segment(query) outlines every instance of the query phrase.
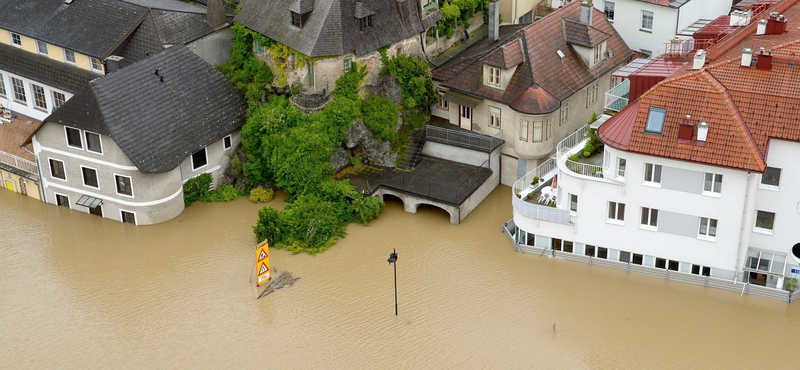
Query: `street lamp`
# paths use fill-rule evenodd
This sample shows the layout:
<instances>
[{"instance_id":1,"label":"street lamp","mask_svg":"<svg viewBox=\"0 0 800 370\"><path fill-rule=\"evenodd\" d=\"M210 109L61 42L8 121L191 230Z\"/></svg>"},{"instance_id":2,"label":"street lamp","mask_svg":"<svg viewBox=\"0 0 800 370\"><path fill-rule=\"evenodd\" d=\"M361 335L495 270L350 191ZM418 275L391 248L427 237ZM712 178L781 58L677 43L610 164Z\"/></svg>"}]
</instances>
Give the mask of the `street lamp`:
<instances>
[{"instance_id":1,"label":"street lamp","mask_svg":"<svg viewBox=\"0 0 800 370\"><path fill-rule=\"evenodd\" d=\"M396 266L396 262L398 258L398 256L396 252L396 249L393 249L393 251L390 255L387 261L392 265L394 266L394 278L395 300L395 314L398 315L397 291L397 287Z\"/></svg>"}]
</instances>

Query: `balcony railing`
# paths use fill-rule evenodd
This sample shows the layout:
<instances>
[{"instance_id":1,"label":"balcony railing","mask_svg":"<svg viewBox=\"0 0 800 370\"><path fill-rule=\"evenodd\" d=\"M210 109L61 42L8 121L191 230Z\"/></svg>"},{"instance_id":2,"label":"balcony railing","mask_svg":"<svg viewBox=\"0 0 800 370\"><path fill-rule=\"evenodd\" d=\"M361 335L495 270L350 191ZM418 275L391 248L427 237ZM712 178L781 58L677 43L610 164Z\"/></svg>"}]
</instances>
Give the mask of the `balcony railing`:
<instances>
[{"instance_id":1,"label":"balcony railing","mask_svg":"<svg viewBox=\"0 0 800 370\"><path fill-rule=\"evenodd\" d=\"M0 151L0 162L13 167L38 176L38 167L35 162L21 158L12 154Z\"/></svg>"},{"instance_id":2,"label":"balcony railing","mask_svg":"<svg viewBox=\"0 0 800 370\"><path fill-rule=\"evenodd\" d=\"M624 170L620 170L592 164L573 161L568 157L574 154L582 152L582 149L588 139L586 136L589 130L588 126L584 126L561 141L557 146L557 163L560 170L568 172L575 176L591 179L595 179L616 184L624 184ZM608 162L604 159L604 163Z\"/></svg>"},{"instance_id":3,"label":"balcony railing","mask_svg":"<svg viewBox=\"0 0 800 370\"><path fill-rule=\"evenodd\" d=\"M514 194L518 194L527 188L532 184L534 178L539 177L537 178L548 180L553 177L553 175L556 171L556 159L550 158L518 180L513 186Z\"/></svg>"},{"instance_id":4,"label":"balcony railing","mask_svg":"<svg viewBox=\"0 0 800 370\"><path fill-rule=\"evenodd\" d=\"M527 202L514 194L512 197L512 204L515 210L524 216L534 219L569 225L572 224L572 217L569 210L561 209Z\"/></svg>"},{"instance_id":5,"label":"balcony railing","mask_svg":"<svg viewBox=\"0 0 800 370\"><path fill-rule=\"evenodd\" d=\"M611 89L605 93L605 109L614 111L618 112L628 104L629 99L630 83L630 79L625 79L623 82L615 86Z\"/></svg>"},{"instance_id":6,"label":"balcony railing","mask_svg":"<svg viewBox=\"0 0 800 370\"><path fill-rule=\"evenodd\" d=\"M490 152L504 143L502 136L502 130L493 136L484 135L480 134L443 128L430 125L426 125L426 131L427 139L433 141L462 146Z\"/></svg>"}]
</instances>

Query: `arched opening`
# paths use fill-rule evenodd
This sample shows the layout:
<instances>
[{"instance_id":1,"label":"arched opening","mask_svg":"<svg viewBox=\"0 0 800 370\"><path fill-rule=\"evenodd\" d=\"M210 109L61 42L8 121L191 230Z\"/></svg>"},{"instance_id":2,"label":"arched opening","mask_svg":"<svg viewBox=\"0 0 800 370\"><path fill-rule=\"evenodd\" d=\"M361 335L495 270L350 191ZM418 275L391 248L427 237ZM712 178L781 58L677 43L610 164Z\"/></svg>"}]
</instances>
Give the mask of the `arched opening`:
<instances>
[{"instance_id":1,"label":"arched opening","mask_svg":"<svg viewBox=\"0 0 800 370\"><path fill-rule=\"evenodd\" d=\"M401 198L391 194L383 194L383 200L386 205L386 208L392 209L397 207L400 211L404 209L404 203Z\"/></svg>"},{"instance_id":2,"label":"arched opening","mask_svg":"<svg viewBox=\"0 0 800 370\"><path fill-rule=\"evenodd\" d=\"M417 214L422 214L428 217L432 217L436 219L440 218L446 222L450 222L450 213L444 209L433 205L425 204L417 204Z\"/></svg>"}]
</instances>

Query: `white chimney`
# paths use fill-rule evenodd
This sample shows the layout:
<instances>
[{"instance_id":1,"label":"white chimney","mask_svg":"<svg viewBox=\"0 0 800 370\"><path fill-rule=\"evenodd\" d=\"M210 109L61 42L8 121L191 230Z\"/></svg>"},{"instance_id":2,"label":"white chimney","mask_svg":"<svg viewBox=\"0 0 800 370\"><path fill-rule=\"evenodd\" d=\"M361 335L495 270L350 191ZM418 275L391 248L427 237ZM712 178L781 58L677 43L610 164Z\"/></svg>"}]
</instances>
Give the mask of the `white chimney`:
<instances>
[{"instance_id":1,"label":"white chimney","mask_svg":"<svg viewBox=\"0 0 800 370\"><path fill-rule=\"evenodd\" d=\"M705 63L706 56L706 52L702 49L697 51L693 59L693 70L697 70L702 69Z\"/></svg>"},{"instance_id":2,"label":"white chimney","mask_svg":"<svg viewBox=\"0 0 800 370\"><path fill-rule=\"evenodd\" d=\"M592 25L593 5L587 1L583 1L580 6L581 6L580 13L580 23L587 25Z\"/></svg>"},{"instance_id":3,"label":"white chimney","mask_svg":"<svg viewBox=\"0 0 800 370\"><path fill-rule=\"evenodd\" d=\"M488 31L489 33L489 42L496 42L499 38L499 5L498 0L490 0L489 5L489 17L488 15L489 23Z\"/></svg>"},{"instance_id":4,"label":"white chimney","mask_svg":"<svg viewBox=\"0 0 800 370\"><path fill-rule=\"evenodd\" d=\"M744 48L742 53L741 66L744 67L751 67L753 50L750 48Z\"/></svg>"},{"instance_id":5,"label":"white chimney","mask_svg":"<svg viewBox=\"0 0 800 370\"><path fill-rule=\"evenodd\" d=\"M707 139L709 125L707 122L703 121L698 124L697 135L697 141L700 141L705 142Z\"/></svg>"},{"instance_id":6,"label":"white chimney","mask_svg":"<svg viewBox=\"0 0 800 370\"><path fill-rule=\"evenodd\" d=\"M756 35L762 35L766 34L766 29L768 21L766 19L762 19L758 21L757 26Z\"/></svg>"}]
</instances>

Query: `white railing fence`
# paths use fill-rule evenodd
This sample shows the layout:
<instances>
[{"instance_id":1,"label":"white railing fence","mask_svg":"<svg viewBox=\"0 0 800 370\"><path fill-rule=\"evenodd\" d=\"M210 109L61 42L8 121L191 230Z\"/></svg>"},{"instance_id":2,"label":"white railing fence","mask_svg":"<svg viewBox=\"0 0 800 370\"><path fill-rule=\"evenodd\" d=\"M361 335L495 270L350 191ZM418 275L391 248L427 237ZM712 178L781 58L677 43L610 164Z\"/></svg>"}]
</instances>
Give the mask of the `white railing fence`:
<instances>
[{"instance_id":1,"label":"white railing fence","mask_svg":"<svg viewBox=\"0 0 800 370\"><path fill-rule=\"evenodd\" d=\"M27 172L33 174L38 175L38 167L35 162L21 158L12 154L0 151L0 162L19 169Z\"/></svg>"}]
</instances>

